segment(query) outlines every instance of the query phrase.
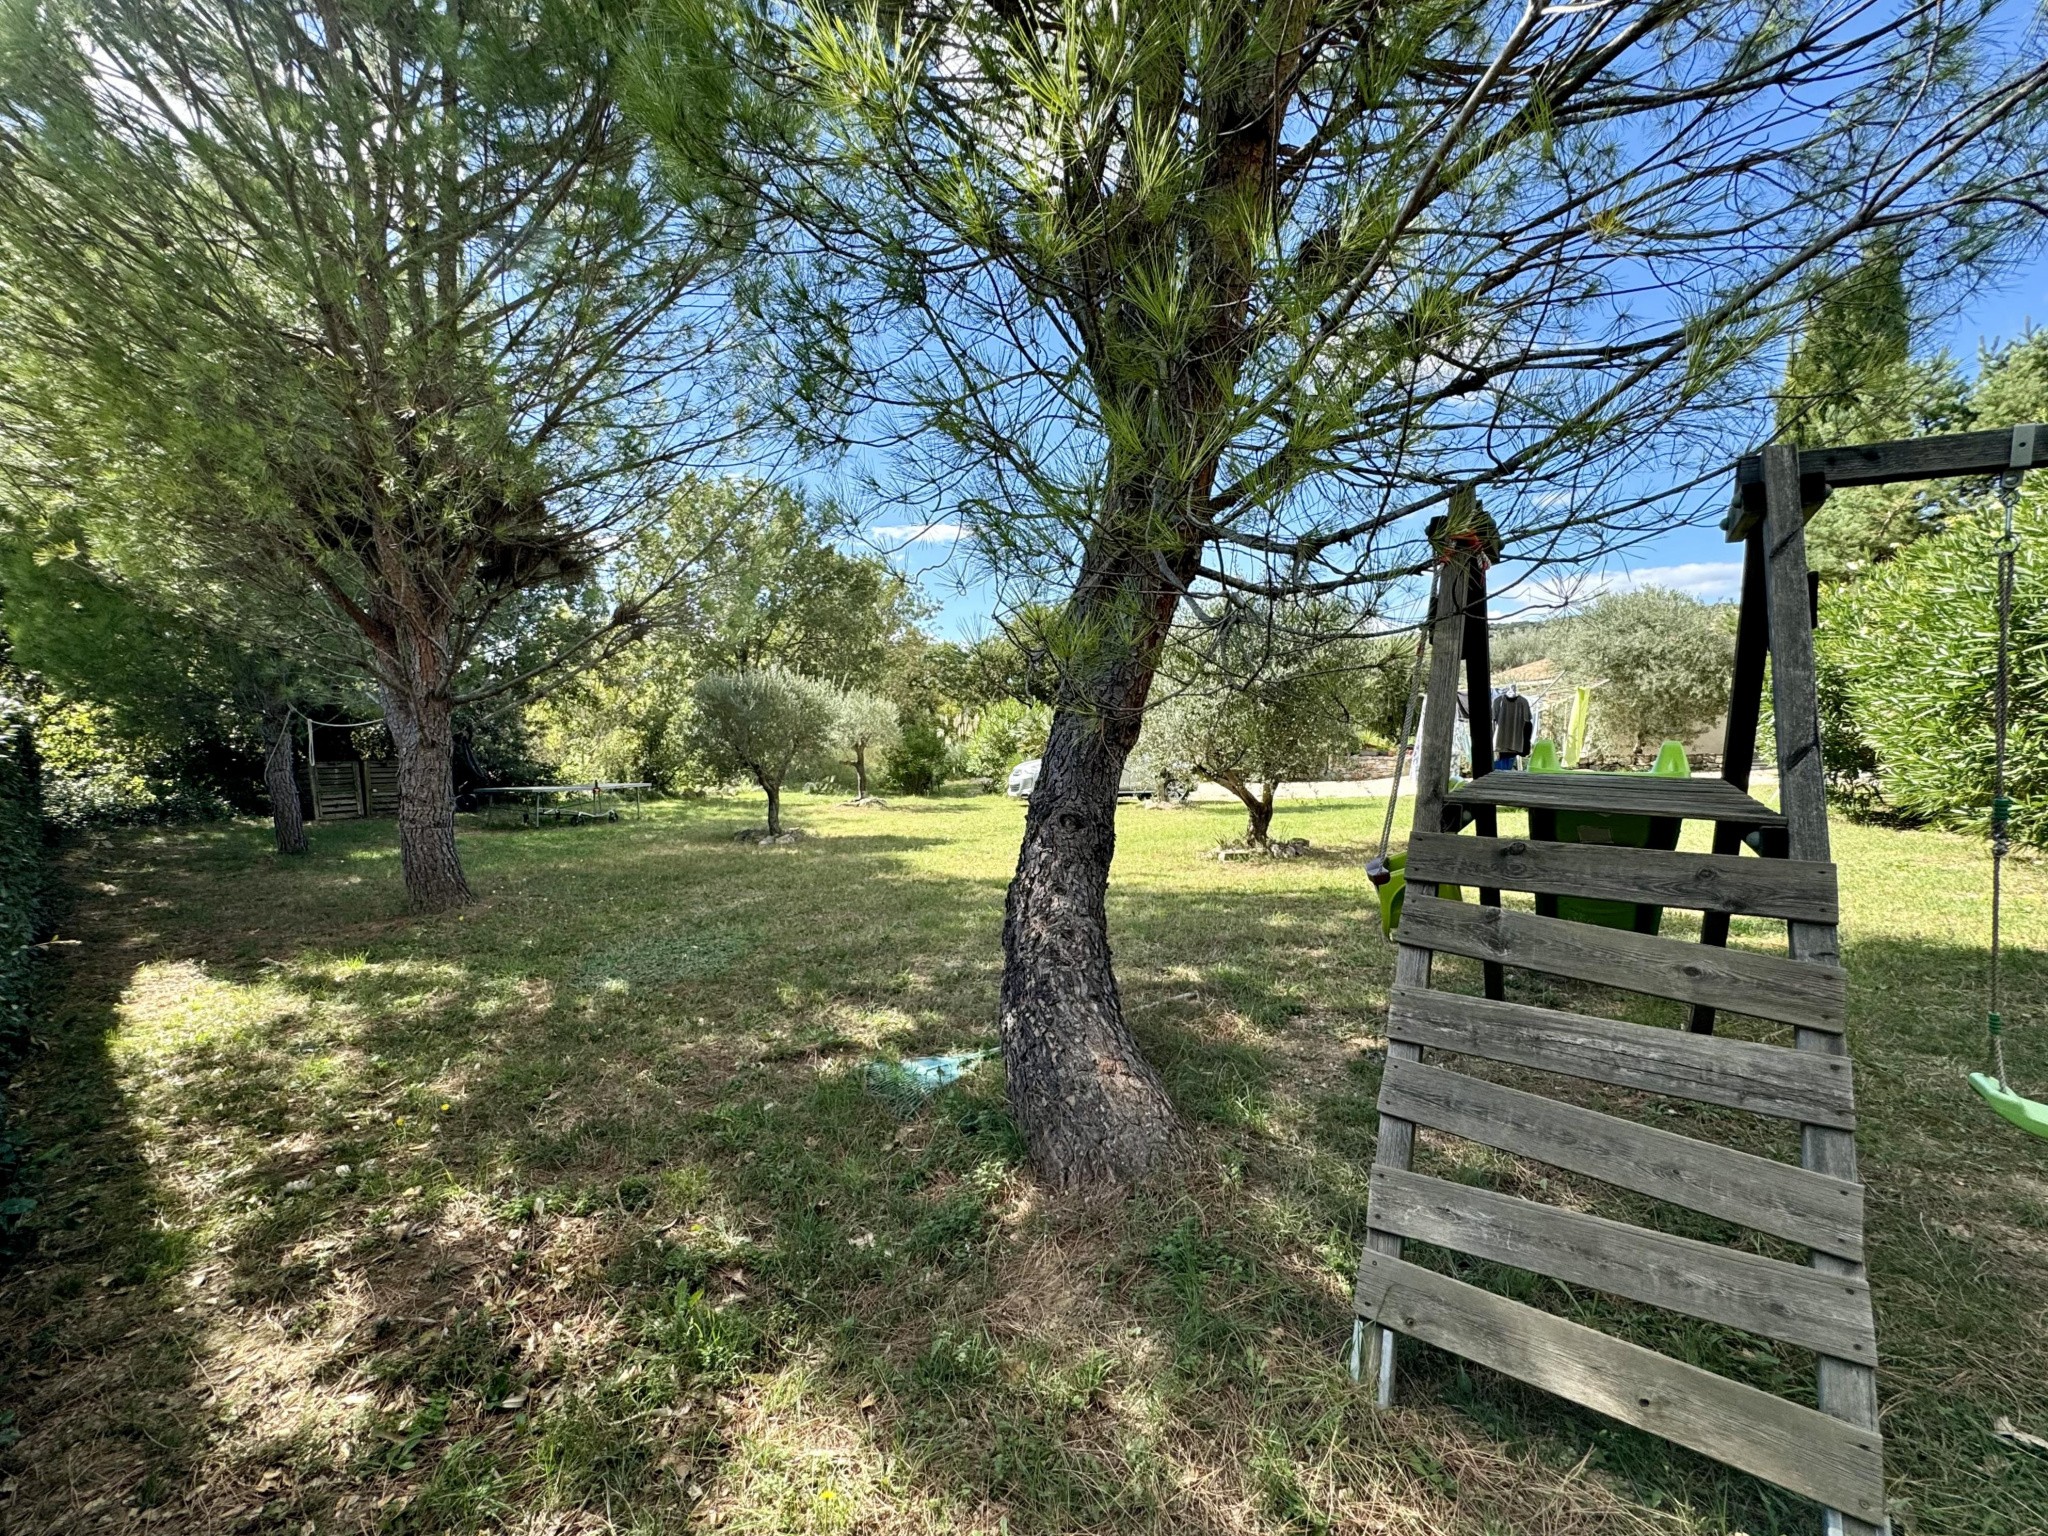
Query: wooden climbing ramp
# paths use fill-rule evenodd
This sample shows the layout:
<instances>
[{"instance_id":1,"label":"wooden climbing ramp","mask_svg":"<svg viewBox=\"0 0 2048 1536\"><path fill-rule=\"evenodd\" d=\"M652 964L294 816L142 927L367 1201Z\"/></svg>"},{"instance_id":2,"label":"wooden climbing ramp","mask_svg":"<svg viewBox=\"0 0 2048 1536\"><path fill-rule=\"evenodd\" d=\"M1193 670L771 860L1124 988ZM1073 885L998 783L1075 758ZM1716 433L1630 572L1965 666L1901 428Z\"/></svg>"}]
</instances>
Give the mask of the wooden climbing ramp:
<instances>
[{"instance_id":1,"label":"wooden climbing ramp","mask_svg":"<svg viewBox=\"0 0 2048 1536\"><path fill-rule=\"evenodd\" d=\"M1804 522L1833 486L1989 473L2048 461L2048 434L2025 429L1803 452L1779 445L1741 463L1728 537L1745 545L1743 595L1722 780L1485 771L1485 569L1474 548L1450 545L1432 616L1432 654L1379 1113L1379 1133L1356 1296L1360 1371L1384 1405L1392 1400L1397 1336L1420 1340L1663 1437L1820 1503L1828 1531L1860 1536L1887 1528L1876 1390L1878 1350L1865 1266L1863 1194L1856 1167L1855 1109L1817 715ZM1813 1405L1794 1402L1404 1259L1409 1239L1812 1351L1817 1365ZM1412 1169L1417 1128L1568 1172L1801 1247L1804 1264L1431 1176ZM1744 1112L1800 1127L1797 1165L1485 1079L1458 1064L1477 1060ZM1510 971L1616 988L1687 1004L1686 1028L1657 1027L1511 999ZM1699 942L1553 916L1560 898L1595 898L1701 912ZM1782 808L1772 811L1747 793L1768 654ZM1557 841L1559 814L1588 812L1649 818L1642 848ZM1476 779L1447 793L1460 660L1473 708ZM1733 915L1783 921L1784 954L1725 948ZM1481 962L1484 996L1439 989L1431 976L1439 953ZM1712 1033L1717 1011L1774 1022L1784 1043L1737 1040ZM1684 821L1712 826L1712 854L1673 852ZM1528 837L1498 836L1501 809L1527 812ZM1438 884L1479 891L1478 903L1438 898ZM1532 905L1502 905L1502 891L1533 895Z\"/></svg>"}]
</instances>

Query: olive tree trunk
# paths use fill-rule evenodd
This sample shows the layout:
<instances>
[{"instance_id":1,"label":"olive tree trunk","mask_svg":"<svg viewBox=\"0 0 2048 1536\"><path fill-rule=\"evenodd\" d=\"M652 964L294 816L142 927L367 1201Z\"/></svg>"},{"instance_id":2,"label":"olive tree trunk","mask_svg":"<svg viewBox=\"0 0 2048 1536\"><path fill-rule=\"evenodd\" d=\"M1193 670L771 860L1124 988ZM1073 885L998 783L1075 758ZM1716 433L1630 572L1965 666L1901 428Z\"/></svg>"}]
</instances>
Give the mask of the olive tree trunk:
<instances>
[{"instance_id":1,"label":"olive tree trunk","mask_svg":"<svg viewBox=\"0 0 2048 1536\"><path fill-rule=\"evenodd\" d=\"M1248 787L1237 791L1247 810L1248 819L1245 840L1248 847L1263 848L1270 846L1270 825L1273 817L1275 785L1273 781L1263 781L1258 795L1251 794Z\"/></svg>"},{"instance_id":2,"label":"olive tree trunk","mask_svg":"<svg viewBox=\"0 0 2048 1536\"><path fill-rule=\"evenodd\" d=\"M762 776L761 783L767 798L767 828L769 836L779 836L781 832L780 797L781 791L781 779Z\"/></svg>"},{"instance_id":3,"label":"olive tree trunk","mask_svg":"<svg viewBox=\"0 0 2048 1536\"><path fill-rule=\"evenodd\" d=\"M1246 780L1236 775L1202 768L1198 770L1222 785L1240 800L1247 810L1246 846L1265 849L1270 843L1270 825L1273 815L1275 780L1262 781L1259 792L1255 794Z\"/></svg>"},{"instance_id":4,"label":"olive tree trunk","mask_svg":"<svg viewBox=\"0 0 2048 1536\"><path fill-rule=\"evenodd\" d=\"M310 850L294 767L294 749L290 709L280 705L264 709L263 730L266 747L264 769L266 791L271 804L276 852L285 855L304 855Z\"/></svg>"},{"instance_id":5,"label":"olive tree trunk","mask_svg":"<svg viewBox=\"0 0 2048 1536\"><path fill-rule=\"evenodd\" d=\"M1142 723L1142 713L1181 588L1152 556L1131 552L1104 558L1091 549L1071 608L1082 620L1101 616L1116 640L1071 664L1061 687L1037 783L1030 797L1019 860L1006 903L1000 1025L1009 1106L1041 1177L1058 1187L1135 1181L1159 1167L1179 1142L1178 1119L1159 1075L1143 1055L1124 1018L1107 934L1106 891L1114 849L1119 780Z\"/></svg>"},{"instance_id":6,"label":"olive tree trunk","mask_svg":"<svg viewBox=\"0 0 2048 1536\"><path fill-rule=\"evenodd\" d=\"M396 688L388 678L381 681L386 723L396 754L399 795L398 835L402 870L410 904L418 911L442 911L474 900L459 859L455 833L452 706L445 687Z\"/></svg>"}]
</instances>

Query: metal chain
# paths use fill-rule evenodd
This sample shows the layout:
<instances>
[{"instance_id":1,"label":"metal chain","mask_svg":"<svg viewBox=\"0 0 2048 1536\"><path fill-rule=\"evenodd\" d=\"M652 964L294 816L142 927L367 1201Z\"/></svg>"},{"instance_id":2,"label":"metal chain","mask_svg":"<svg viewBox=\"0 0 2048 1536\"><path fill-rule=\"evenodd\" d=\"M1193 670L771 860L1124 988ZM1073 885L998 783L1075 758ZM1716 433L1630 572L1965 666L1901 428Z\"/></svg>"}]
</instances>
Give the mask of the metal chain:
<instances>
[{"instance_id":1,"label":"metal chain","mask_svg":"<svg viewBox=\"0 0 2048 1536\"><path fill-rule=\"evenodd\" d=\"M2019 495L2022 472L2009 469L1997 482L2004 527L1996 548L1998 576L1997 607L1997 654L1994 693L1994 772L1991 814L1992 896L1989 966L1988 1030L1992 1047L1994 1075L2002 1088L2007 1082L2001 1006L2001 941L2002 865L2009 848L2010 802L2005 794L2008 725L2011 615L2018 542L2015 529L2015 510Z\"/></svg>"},{"instance_id":2,"label":"metal chain","mask_svg":"<svg viewBox=\"0 0 2048 1536\"><path fill-rule=\"evenodd\" d=\"M1402 781L1421 702L1420 686L1434 624L1439 585L1444 569L1439 565L1432 581L1426 616L1419 630L1415 658L1409 679L1404 716L1377 859L1383 862L1388 855Z\"/></svg>"}]
</instances>

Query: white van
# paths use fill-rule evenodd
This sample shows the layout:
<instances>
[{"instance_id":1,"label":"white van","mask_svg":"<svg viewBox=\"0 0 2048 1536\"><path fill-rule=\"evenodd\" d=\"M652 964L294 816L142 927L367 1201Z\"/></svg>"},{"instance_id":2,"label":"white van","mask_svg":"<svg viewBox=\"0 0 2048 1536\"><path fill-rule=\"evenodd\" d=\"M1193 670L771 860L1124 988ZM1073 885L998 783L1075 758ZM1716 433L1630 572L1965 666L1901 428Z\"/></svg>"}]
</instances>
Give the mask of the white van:
<instances>
[{"instance_id":1,"label":"white van","mask_svg":"<svg viewBox=\"0 0 2048 1536\"><path fill-rule=\"evenodd\" d=\"M1118 793L1119 799L1144 801L1153 798L1157 787L1151 776L1150 765L1133 759L1126 763ZM1005 790L1010 797L1028 799L1035 789L1042 766L1042 758L1031 758L1019 764L1010 772Z\"/></svg>"}]
</instances>

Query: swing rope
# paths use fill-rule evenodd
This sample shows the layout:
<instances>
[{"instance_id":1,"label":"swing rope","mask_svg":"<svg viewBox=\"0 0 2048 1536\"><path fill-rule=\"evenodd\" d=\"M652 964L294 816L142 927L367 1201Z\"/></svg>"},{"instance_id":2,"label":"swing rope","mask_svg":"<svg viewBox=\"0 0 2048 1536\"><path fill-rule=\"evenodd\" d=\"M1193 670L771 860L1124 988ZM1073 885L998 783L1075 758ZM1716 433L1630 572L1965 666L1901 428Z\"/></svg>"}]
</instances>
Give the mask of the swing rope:
<instances>
[{"instance_id":1,"label":"swing rope","mask_svg":"<svg viewBox=\"0 0 2048 1536\"><path fill-rule=\"evenodd\" d=\"M1969 1085L2001 1117L2031 1135L2048 1139L2048 1103L2029 1099L2010 1088L2004 1044L2002 953L2003 864L2010 850L2012 802L2006 791L2011 701L2011 628L2019 542L2014 521L2023 474L2033 465L2037 424L2015 425L2008 465L1996 486L2002 509L2002 528L1995 547L1997 563L1997 644L1993 699L1994 757L1990 825L1992 876L1987 1022L1992 1072L1970 1072Z\"/></svg>"},{"instance_id":2,"label":"swing rope","mask_svg":"<svg viewBox=\"0 0 2048 1536\"><path fill-rule=\"evenodd\" d=\"M2002 534L1997 544L1997 644L1994 695L1994 771L1990 825L1992 864L1992 883L1987 1024L1996 1082L2008 1091L2001 1005L2001 959L2002 867L2009 848L2010 798L2004 793L2009 729L2010 646L2011 614L2018 544L2014 516L2024 469L2016 463L1999 478L1998 492L2003 518Z\"/></svg>"}]
</instances>

